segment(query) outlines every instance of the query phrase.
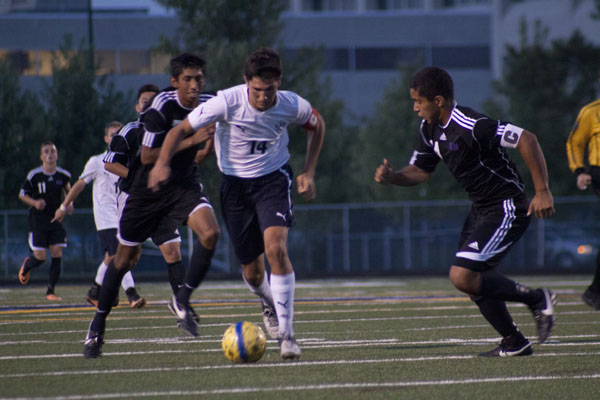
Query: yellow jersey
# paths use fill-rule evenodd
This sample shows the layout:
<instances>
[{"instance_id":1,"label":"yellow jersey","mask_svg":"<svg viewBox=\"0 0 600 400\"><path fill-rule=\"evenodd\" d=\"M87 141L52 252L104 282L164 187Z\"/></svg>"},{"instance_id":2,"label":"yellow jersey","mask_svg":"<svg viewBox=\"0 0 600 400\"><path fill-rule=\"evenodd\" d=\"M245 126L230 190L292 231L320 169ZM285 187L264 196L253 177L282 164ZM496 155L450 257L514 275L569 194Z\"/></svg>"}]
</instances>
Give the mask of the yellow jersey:
<instances>
[{"instance_id":1,"label":"yellow jersey","mask_svg":"<svg viewBox=\"0 0 600 400\"><path fill-rule=\"evenodd\" d=\"M578 174L586 171L586 167L584 163L584 157L587 145L588 160L589 166L600 166L600 99L599 99L584 106L580 111L576 121L571 131L566 144L567 153L570 170Z\"/></svg>"}]
</instances>

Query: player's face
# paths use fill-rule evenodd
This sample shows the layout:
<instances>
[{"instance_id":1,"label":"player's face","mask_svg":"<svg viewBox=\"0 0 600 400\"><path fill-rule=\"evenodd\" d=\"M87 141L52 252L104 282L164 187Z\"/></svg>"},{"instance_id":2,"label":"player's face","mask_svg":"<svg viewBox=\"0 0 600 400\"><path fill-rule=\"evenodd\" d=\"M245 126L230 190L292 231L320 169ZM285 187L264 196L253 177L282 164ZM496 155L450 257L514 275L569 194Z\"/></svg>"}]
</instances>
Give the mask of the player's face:
<instances>
[{"instance_id":1,"label":"player's face","mask_svg":"<svg viewBox=\"0 0 600 400\"><path fill-rule=\"evenodd\" d=\"M413 111L417 113L419 117L423 118L430 124L438 121L440 116L441 110L437 101L430 101L425 97L421 96L417 90L410 88L410 95L413 102Z\"/></svg>"},{"instance_id":2,"label":"player's face","mask_svg":"<svg viewBox=\"0 0 600 400\"><path fill-rule=\"evenodd\" d=\"M248 88L248 98L251 106L260 111L265 111L274 105L276 100L278 90L281 84L281 79L277 78L269 79L265 79L255 76L250 81L245 77L245 81Z\"/></svg>"},{"instance_id":3,"label":"player's face","mask_svg":"<svg viewBox=\"0 0 600 400\"><path fill-rule=\"evenodd\" d=\"M135 106L136 112L141 113L146 105L149 101L156 93L154 92L143 92L140 96Z\"/></svg>"},{"instance_id":4,"label":"player's face","mask_svg":"<svg viewBox=\"0 0 600 400\"><path fill-rule=\"evenodd\" d=\"M57 160L57 150L55 146L53 145L46 145L41 148L41 153L40 158L42 162L42 163L51 164L56 162Z\"/></svg>"},{"instance_id":5,"label":"player's face","mask_svg":"<svg viewBox=\"0 0 600 400\"><path fill-rule=\"evenodd\" d=\"M179 99L184 106L189 107L195 107L198 103L198 95L202 92L204 85L204 75L202 70L198 68L185 68L181 74L177 78L171 77L171 85L177 89Z\"/></svg>"},{"instance_id":6,"label":"player's face","mask_svg":"<svg viewBox=\"0 0 600 400\"><path fill-rule=\"evenodd\" d=\"M104 138L106 144L110 144L112 140L113 137L117 134L120 129L120 128L115 127L113 128L109 128L109 129Z\"/></svg>"}]
</instances>

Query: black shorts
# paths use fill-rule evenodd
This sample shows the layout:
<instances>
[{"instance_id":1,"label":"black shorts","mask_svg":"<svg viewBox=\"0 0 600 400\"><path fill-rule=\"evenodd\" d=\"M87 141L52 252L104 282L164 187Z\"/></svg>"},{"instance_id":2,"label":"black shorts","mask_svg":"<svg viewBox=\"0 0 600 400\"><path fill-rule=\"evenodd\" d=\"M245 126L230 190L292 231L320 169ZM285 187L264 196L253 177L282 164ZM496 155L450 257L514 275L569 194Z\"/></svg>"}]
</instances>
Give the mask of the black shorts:
<instances>
[{"instance_id":1,"label":"black shorts","mask_svg":"<svg viewBox=\"0 0 600 400\"><path fill-rule=\"evenodd\" d=\"M224 175L221 187L221 207L224 220L237 257L243 265L253 261L264 252L263 232L270 226L278 226L291 227L294 222L292 195L293 174L289 165L285 165L278 170L259 178L241 178Z\"/></svg>"},{"instance_id":2,"label":"black shorts","mask_svg":"<svg viewBox=\"0 0 600 400\"><path fill-rule=\"evenodd\" d=\"M525 232L530 222L531 217L527 215L529 203L525 195L512 199L507 199L500 203L484 207L473 205L466 219L459 241L459 249L456 255L455 265L463 267L476 272L482 272L495 268L506 254Z\"/></svg>"},{"instance_id":3,"label":"black shorts","mask_svg":"<svg viewBox=\"0 0 600 400\"><path fill-rule=\"evenodd\" d=\"M117 230L116 228L111 228L109 229L100 230L97 232L100 239L101 248L105 252L110 256L115 255L118 247Z\"/></svg>"},{"instance_id":4,"label":"black shorts","mask_svg":"<svg viewBox=\"0 0 600 400\"><path fill-rule=\"evenodd\" d=\"M191 214L201 207L212 207L208 198L202 193L200 184L196 183L187 187L175 186L167 191L161 190L160 194L149 192L133 192L128 198L120 220L119 240L123 245L134 246L141 244L148 238L152 237L161 244L173 240L180 236L176 230L178 226L185 223Z\"/></svg>"},{"instance_id":5,"label":"black shorts","mask_svg":"<svg viewBox=\"0 0 600 400\"><path fill-rule=\"evenodd\" d=\"M28 243L32 251L39 250L44 250L55 244L60 247L67 247L67 243L66 232L62 224L58 222L55 222L42 229L38 227L31 230L29 234Z\"/></svg>"}]
</instances>

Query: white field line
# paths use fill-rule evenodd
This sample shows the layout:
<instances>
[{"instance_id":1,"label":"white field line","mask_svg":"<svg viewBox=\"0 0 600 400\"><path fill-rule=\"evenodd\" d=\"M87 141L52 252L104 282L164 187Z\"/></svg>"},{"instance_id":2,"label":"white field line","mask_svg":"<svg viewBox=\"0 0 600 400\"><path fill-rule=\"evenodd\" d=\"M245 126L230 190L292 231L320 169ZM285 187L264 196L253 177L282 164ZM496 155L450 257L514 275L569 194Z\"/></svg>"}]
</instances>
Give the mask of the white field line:
<instances>
[{"instance_id":1,"label":"white field line","mask_svg":"<svg viewBox=\"0 0 600 400\"><path fill-rule=\"evenodd\" d=\"M142 373L158 373L211 370L225 370L245 368L264 368L297 367L306 367L334 365L340 365L345 366L349 365L416 362L459 360L475 359L480 357L473 355L447 355L445 356L437 356L394 358L355 360L332 360L285 362L262 363L246 364L226 364L203 366L167 367L139 368L96 370L81 370L17 373L0 374L0 379L31 378L46 376L93 375L102 374L107 375L114 374L131 373L135 374ZM546 353L535 355L538 357L568 357L599 356L600 352L573 352L571 353Z\"/></svg>"},{"instance_id":2,"label":"white field line","mask_svg":"<svg viewBox=\"0 0 600 400\"><path fill-rule=\"evenodd\" d=\"M590 374L588 375L552 375L499 377L444 380L415 381L336 383L313 385L301 385L249 387L230 388L207 390L173 391L140 392L120 393L113 393L74 395L54 397L44 397L26 398L29 400L77 400L123 398L148 397L202 396L232 394L248 395L249 393L280 392L316 391L345 389L369 389L414 387L481 384L491 383L524 382L562 380L589 380L600 379L600 374ZM0 398L0 400L21 400L25 398Z\"/></svg>"},{"instance_id":3,"label":"white field line","mask_svg":"<svg viewBox=\"0 0 600 400\"><path fill-rule=\"evenodd\" d=\"M450 344L457 345L482 346L498 342L499 338L488 338L467 339L459 338L449 338L438 340L412 341L402 341L395 338L368 340L330 340L319 338L298 339L304 349L320 349L389 346L413 346L436 345L446 345ZM193 344L208 343L217 344L217 348L205 349L178 349L143 351L109 352L103 352L103 357L116 356L126 356L156 354L205 353L221 352L220 339L168 338L149 338L145 339L119 339L106 341L105 346L121 344L142 344L146 343L155 345L166 344L172 345L177 344ZM571 335L553 337L541 346L545 347L584 346L600 346L600 341L590 342L559 342L558 340L570 340L600 338L600 335ZM65 353L59 354L17 355L0 356L0 361L32 359L73 358L82 357L82 353ZM277 350L276 340L267 340L270 345L267 349ZM73 344L72 340L63 342L52 342L48 344Z\"/></svg>"}]
</instances>

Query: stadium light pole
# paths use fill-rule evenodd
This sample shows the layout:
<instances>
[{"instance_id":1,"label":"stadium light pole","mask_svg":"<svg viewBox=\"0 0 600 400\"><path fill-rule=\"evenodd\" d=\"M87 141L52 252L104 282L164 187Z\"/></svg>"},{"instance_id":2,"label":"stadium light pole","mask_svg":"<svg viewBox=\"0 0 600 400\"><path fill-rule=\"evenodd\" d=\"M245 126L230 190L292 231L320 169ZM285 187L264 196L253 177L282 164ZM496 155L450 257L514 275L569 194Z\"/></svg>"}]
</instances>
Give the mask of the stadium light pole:
<instances>
[{"instance_id":1,"label":"stadium light pole","mask_svg":"<svg viewBox=\"0 0 600 400\"><path fill-rule=\"evenodd\" d=\"M93 19L92 4L92 0L88 0L88 31L89 61L89 67L92 71L94 68L94 49L93 26Z\"/></svg>"}]
</instances>

